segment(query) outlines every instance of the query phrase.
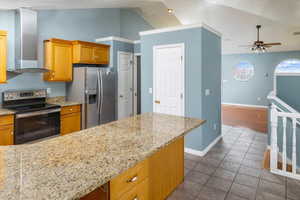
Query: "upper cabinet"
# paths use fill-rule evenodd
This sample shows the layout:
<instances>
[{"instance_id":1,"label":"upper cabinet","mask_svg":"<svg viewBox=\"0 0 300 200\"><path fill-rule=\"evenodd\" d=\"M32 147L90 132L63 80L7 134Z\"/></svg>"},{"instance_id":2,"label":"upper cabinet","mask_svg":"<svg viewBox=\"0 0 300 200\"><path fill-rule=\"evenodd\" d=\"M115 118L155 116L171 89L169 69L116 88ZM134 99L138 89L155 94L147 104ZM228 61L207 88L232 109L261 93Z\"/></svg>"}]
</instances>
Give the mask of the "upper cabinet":
<instances>
[{"instance_id":1,"label":"upper cabinet","mask_svg":"<svg viewBox=\"0 0 300 200\"><path fill-rule=\"evenodd\" d=\"M58 39L51 39L44 41L44 62L45 68L46 68L50 71L46 73L44 73L44 79L45 81L49 81L58 82L58 81L65 82L72 81L73 75L72 63L73 55L72 46L72 42L70 41Z\"/></svg>"},{"instance_id":2,"label":"upper cabinet","mask_svg":"<svg viewBox=\"0 0 300 200\"><path fill-rule=\"evenodd\" d=\"M5 31L1 31L0 29L0 83L6 83L6 75L7 59L7 32Z\"/></svg>"},{"instance_id":3,"label":"upper cabinet","mask_svg":"<svg viewBox=\"0 0 300 200\"><path fill-rule=\"evenodd\" d=\"M108 45L94 43L81 41L73 41L73 63L90 64L109 64L109 54L110 46Z\"/></svg>"}]
</instances>

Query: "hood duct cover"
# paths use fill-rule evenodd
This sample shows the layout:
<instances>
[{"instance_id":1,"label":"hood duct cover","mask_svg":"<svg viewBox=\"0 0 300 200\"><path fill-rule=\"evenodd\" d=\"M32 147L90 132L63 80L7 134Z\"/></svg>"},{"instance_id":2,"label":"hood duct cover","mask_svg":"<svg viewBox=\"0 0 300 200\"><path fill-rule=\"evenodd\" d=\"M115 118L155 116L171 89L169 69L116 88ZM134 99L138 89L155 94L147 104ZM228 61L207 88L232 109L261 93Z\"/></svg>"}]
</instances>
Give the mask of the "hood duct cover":
<instances>
[{"instance_id":1,"label":"hood duct cover","mask_svg":"<svg viewBox=\"0 0 300 200\"><path fill-rule=\"evenodd\" d=\"M33 10L21 8L16 11L15 22L15 57L16 55L15 64L15 68L13 71L16 73L23 73L27 72L32 73L41 73L49 71L44 68L39 68L37 59L38 55L38 46L37 23L37 12Z\"/></svg>"}]
</instances>

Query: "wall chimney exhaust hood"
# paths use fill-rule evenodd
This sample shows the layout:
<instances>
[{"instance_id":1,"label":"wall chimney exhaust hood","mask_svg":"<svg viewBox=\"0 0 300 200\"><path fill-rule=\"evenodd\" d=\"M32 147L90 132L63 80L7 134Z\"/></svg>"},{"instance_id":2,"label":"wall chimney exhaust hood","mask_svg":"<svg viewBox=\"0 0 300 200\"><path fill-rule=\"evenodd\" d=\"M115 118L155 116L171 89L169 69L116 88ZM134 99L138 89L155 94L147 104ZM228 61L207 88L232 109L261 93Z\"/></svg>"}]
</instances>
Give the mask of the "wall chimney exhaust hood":
<instances>
[{"instance_id":1,"label":"wall chimney exhaust hood","mask_svg":"<svg viewBox=\"0 0 300 200\"><path fill-rule=\"evenodd\" d=\"M8 71L18 74L23 73L29 72L27 73L41 73L49 71L44 68L38 67L38 63L37 59L38 55L38 50L37 17L37 12L33 10L25 8L21 8L16 10L15 23L15 68Z\"/></svg>"}]
</instances>

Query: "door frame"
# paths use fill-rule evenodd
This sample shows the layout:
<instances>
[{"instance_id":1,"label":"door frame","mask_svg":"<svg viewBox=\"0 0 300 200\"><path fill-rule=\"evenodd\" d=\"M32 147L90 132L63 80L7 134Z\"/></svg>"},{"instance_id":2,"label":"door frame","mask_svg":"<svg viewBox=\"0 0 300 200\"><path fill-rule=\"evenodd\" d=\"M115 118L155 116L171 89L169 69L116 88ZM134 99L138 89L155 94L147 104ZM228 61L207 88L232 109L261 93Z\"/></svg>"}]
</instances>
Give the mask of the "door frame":
<instances>
[{"instance_id":1,"label":"door frame","mask_svg":"<svg viewBox=\"0 0 300 200\"><path fill-rule=\"evenodd\" d=\"M141 53L134 53L133 56L133 63L134 61L133 66L133 101L134 99L133 106L133 114L136 115L137 115L138 106L137 101L138 103L138 92L137 88L138 84L137 79L138 81L137 66L137 57L140 56L141 58Z\"/></svg>"},{"instance_id":2,"label":"door frame","mask_svg":"<svg viewBox=\"0 0 300 200\"><path fill-rule=\"evenodd\" d=\"M181 105L182 111L181 116L185 116L185 43L176 43L172 44L162 45L157 45L153 46L153 82L152 86L153 100L152 104L153 106L153 113L155 110L156 103L155 105L156 89L155 85L156 81L156 77L155 76L157 68L156 63L156 50L165 48L180 47L182 50L182 56L181 69L182 87L182 92L181 90L182 98Z\"/></svg>"},{"instance_id":3,"label":"door frame","mask_svg":"<svg viewBox=\"0 0 300 200\"><path fill-rule=\"evenodd\" d=\"M132 89L135 89L133 88L134 86L134 65L133 61L134 57L133 58L134 53L133 52L119 51L117 53L117 65L118 63L117 70L118 73L117 78L117 117L119 120L119 103L120 103L119 99L120 95L119 90L119 81L120 65L120 55L123 54L127 54L131 55L132 72L133 73L132 76ZM134 115L133 111L134 113L133 105L134 107L134 91L131 93L133 94L132 97L132 112Z\"/></svg>"}]
</instances>

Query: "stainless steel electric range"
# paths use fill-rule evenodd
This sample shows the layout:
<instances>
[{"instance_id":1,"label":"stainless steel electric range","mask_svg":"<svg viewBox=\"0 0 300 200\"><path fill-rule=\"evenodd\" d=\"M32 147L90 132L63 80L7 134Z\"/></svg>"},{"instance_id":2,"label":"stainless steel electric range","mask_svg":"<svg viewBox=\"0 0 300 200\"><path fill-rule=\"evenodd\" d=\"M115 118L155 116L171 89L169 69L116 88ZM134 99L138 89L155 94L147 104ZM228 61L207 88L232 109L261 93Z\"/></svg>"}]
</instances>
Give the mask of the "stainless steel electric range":
<instances>
[{"instance_id":1,"label":"stainless steel electric range","mask_svg":"<svg viewBox=\"0 0 300 200\"><path fill-rule=\"evenodd\" d=\"M21 144L48 137L60 134L60 114L61 108L60 106L46 103L47 93L46 89L37 89L35 90L14 90L6 91L2 93L2 107L11 110L15 112L14 144Z\"/></svg>"}]
</instances>

